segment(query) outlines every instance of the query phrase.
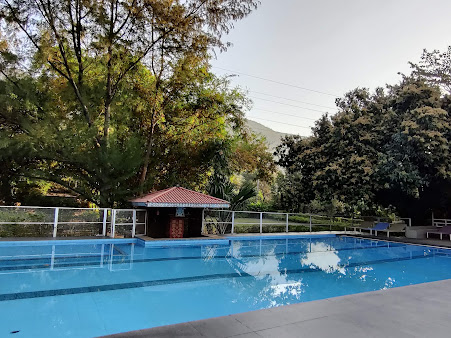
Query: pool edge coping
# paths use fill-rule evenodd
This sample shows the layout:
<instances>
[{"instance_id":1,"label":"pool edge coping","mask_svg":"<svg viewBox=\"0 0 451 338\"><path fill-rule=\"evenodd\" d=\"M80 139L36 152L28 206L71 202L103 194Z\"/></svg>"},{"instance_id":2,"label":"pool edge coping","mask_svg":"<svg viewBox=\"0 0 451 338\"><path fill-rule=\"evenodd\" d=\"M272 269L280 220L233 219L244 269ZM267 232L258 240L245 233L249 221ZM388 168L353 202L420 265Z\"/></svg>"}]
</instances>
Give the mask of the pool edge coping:
<instances>
[{"instance_id":1,"label":"pool edge coping","mask_svg":"<svg viewBox=\"0 0 451 338\"><path fill-rule=\"evenodd\" d=\"M192 239L188 238L178 239L156 239L151 241L147 241L139 237L131 238L61 238L29 239L18 239L6 240L4 237L0 242L0 247L5 246L18 246L41 245L61 245L84 244L88 245L95 244L137 244L146 248L169 247L183 246L214 245L230 245L230 240L256 240L296 238L324 238L337 237L338 234L325 233L317 234L304 234L294 233L290 234L278 233L273 234L225 235L218 238Z\"/></svg>"}]
</instances>

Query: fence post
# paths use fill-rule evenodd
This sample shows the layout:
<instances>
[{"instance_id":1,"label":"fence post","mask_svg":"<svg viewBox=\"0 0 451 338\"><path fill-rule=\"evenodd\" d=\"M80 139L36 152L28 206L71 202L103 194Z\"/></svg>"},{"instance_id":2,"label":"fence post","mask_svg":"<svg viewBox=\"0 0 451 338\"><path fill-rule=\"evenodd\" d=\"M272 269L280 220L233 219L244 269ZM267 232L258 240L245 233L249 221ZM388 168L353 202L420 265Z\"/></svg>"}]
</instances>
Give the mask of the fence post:
<instances>
[{"instance_id":1,"label":"fence post","mask_svg":"<svg viewBox=\"0 0 451 338\"><path fill-rule=\"evenodd\" d=\"M232 222L231 230L231 234L234 234L235 216L235 211L232 211L232 218L231 222Z\"/></svg>"},{"instance_id":2,"label":"fence post","mask_svg":"<svg viewBox=\"0 0 451 338\"><path fill-rule=\"evenodd\" d=\"M53 231L53 237L56 237L57 235L57 229L58 221L59 209L60 208L56 207L54 212L54 216Z\"/></svg>"},{"instance_id":3,"label":"fence post","mask_svg":"<svg viewBox=\"0 0 451 338\"><path fill-rule=\"evenodd\" d=\"M408 223L409 225L407 226L411 227L412 226L411 223L411 218L408 219Z\"/></svg>"},{"instance_id":4,"label":"fence post","mask_svg":"<svg viewBox=\"0 0 451 338\"><path fill-rule=\"evenodd\" d=\"M148 221L147 223L148 215L147 217L148 213L147 208L145 211L145 222L144 235L147 236L147 229L148 223L147 225ZM203 219L202 222L203 224Z\"/></svg>"},{"instance_id":5,"label":"fence post","mask_svg":"<svg viewBox=\"0 0 451 338\"><path fill-rule=\"evenodd\" d=\"M312 216L313 215L309 214L309 231L312 232Z\"/></svg>"},{"instance_id":6,"label":"fence post","mask_svg":"<svg viewBox=\"0 0 451 338\"><path fill-rule=\"evenodd\" d=\"M434 213L432 210L432 226L435 226Z\"/></svg>"},{"instance_id":7,"label":"fence post","mask_svg":"<svg viewBox=\"0 0 451 338\"><path fill-rule=\"evenodd\" d=\"M107 221L108 209L105 208L103 212L103 221L102 236L106 237L106 227Z\"/></svg>"},{"instance_id":8,"label":"fence post","mask_svg":"<svg viewBox=\"0 0 451 338\"><path fill-rule=\"evenodd\" d=\"M201 234L205 234L205 210L203 207L202 212L202 221L201 230Z\"/></svg>"},{"instance_id":9,"label":"fence post","mask_svg":"<svg viewBox=\"0 0 451 338\"><path fill-rule=\"evenodd\" d=\"M289 231L289 215L287 212L286 217L286 233L290 232Z\"/></svg>"},{"instance_id":10,"label":"fence post","mask_svg":"<svg viewBox=\"0 0 451 338\"><path fill-rule=\"evenodd\" d=\"M110 237L113 238L114 238L115 234L115 230L116 214L116 209L112 209L111 224L111 230Z\"/></svg>"},{"instance_id":11,"label":"fence post","mask_svg":"<svg viewBox=\"0 0 451 338\"><path fill-rule=\"evenodd\" d=\"M136 237L135 236L136 230L136 210L133 210L132 215L133 219L132 234L132 238Z\"/></svg>"},{"instance_id":12,"label":"fence post","mask_svg":"<svg viewBox=\"0 0 451 338\"><path fill-rule=\"evenodd\" d=\"M354 212L351 217L351 230L353 228L354 216ZM344 230L346 235L347 233L347 228L346 225Z\"/></svg>"},{"instance_id":13,"label":"fence post","mask_svg":"<svg viewBox=\"0 0 451 338\"><path fill-rule=\"evenodd\" d=\"M262 223L263 217L262 219L263 214L264 213L260 212L260 234L262 234L262 224L263 222Z\"/></svg>"}]
</instances>

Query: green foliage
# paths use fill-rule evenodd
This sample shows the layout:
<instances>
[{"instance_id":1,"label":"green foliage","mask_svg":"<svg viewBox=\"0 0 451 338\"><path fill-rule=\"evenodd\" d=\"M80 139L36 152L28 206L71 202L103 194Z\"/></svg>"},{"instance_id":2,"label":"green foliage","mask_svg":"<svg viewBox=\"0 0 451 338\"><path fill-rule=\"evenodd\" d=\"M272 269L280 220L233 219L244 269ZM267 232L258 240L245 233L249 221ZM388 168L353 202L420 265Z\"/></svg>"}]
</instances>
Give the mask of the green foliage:
<instances>
[{"instance_id":1,"label":"green foliage","mask_svg":"<svg viewBox=\"0 0 451 338\"><path fill-rule=\"evenodd\" d=\"M239 210L249 206L249 203L257 194L255 181L260 179L268 181L272 180L272 175L275 165L270 153L267 148L262 139L258 138L244 130L233 138L216 143L211 175L208 182L207 191L210 195L229 201L231 205L231 210ZM236 175L241 175L245 178L244 182L232 182L232 178Z\"/></svg>"},{"instance_id":2,"label":"green foliage","mask_svg":"<svg viewBox=\"0 0 451 338\"><path fill-rule=\"evenodd\" d=\"M19 213L14 210L2 209L0 212L0 222L48 222L49 220L48 214L44 212L39 211L39 209L35 210L31 210L28 212L23 212Z\"/></svg>"},{"instance_id":3,"label":"green foliage","mask_svg":"<svg viewBox=\"0 0 451 338\"><path fill-rule=\"evenodd\" d=\"M260 200L258 200L254 202L250 202L246 207L246 210L252 211L265 212L273 211L273 204L269 202L267 202Z\"/></svg>"},{"instance_id":4,"label":"green foliage","mask_svg":"<svg viewBox=\"0 0 451 338\"><path fill-rule=\"evenodd\" d=\"M18 211L14 209L2 209L0 212L0 222L5 223L5 224L0 224L0 237L22 237L26 236L31 237L45 237L51 235L53 228L53 224L38 224L41 222L47 222L51 221L51 215L43 210L36 209L24 210ZM18 224L7 224L8 222L34 222L37 224L16 225Z\"/></svg>"},{"instance_id":5,"label":"green foliage","mask_svg":"<svg viewBox=\"0 0 451 338\"><path fill-rule=\"evenodd\" d=\"M448 46L448 49L444 52L437 50L430 52L424 49L420 62L418 64L410 62L413 71L412 74L417 77L425 79L429 84L439 86L445 92L449 94L451 93L451 46Z\"/></svg>"},{"instance_id":6,"label":"green foliage","mask_svg":"<svg viewBox=\"0 0 451 338\"><path fill-rule=\"evenodd\" d=\"M252 183L247 183L239 187L230 182L230 181L227 177L223 178L226 181L221 181L215 178L214 174L212 181L210 181L208 193L212 196L226 200L230 203L230 210L241 210L248 200L257 195L255 187Z\"/></svg>"},{"instance_id":7,"label":"green foliage","mask_svg":"<svg viewBox=\"0 0 451 338\"><path fill-rule=\"evenodd\" d=\"M127 203L128 198L140 193L177 184L201 190L205 189L221 144L238 143L250 157L252 164L242 168L243 163L235 159L234 171L270 168L267 151L261 147L261 142L250 135L241 143L236 141L243 135L244 111L250 103L239 90L231 89L228 79L215 77L209 70L210 48L226 49L229 44L220 38L232 28L234 21L244 18L258 5L253 0L233 1L143 1L113 0L105 2L72 1L0 1L0 142L0 200L6 203L23 202L56 189L71 193L82 201L102 206L119 206ZM52 184L46 190L33 188L43 182ZM34 199L45 204L44 199Z\"/></svg>"},{"instance_id":8,"label":"green foliage","mask_svg":"<svg viewBox=\"0 0 451 338\"><path fill-rule=\"evenodd\" d=\"M281 199L293 209L299 210L302 205L330 205L329 215L335 212L354 212L373 213L382 205L386 207L393 206L405 217L413 217L420 221L431 208L440 208L443 204L443 199L449 196L451 185L451 165L449 144L450 136L450 108L448 96L442 97L439 89L429 85L422 79L405 77L399 85L388 86L386 91L379 89L372 95L365 89L357 89L346 94L344 98L336 100L340 111L330 119L326 116L319 120L313 130L313 136L306 139L288 137L277 150L280 165L286 168L287 175L280 179ZM291 195L301 195L290 204Z\"/></svg>"},{"instance_id":9,"label":"green foliage","mask_svg":"<svg viewBox=\"0 0 451 338\"><path fill-rule=\"evenodd\" d=\"M21 225L19 226L15 224L2 224L0 227L0 237L51 237L53 232L53 225L49 224L45 224L43 225L37 224Z\"/></svg>"}]
</instances>

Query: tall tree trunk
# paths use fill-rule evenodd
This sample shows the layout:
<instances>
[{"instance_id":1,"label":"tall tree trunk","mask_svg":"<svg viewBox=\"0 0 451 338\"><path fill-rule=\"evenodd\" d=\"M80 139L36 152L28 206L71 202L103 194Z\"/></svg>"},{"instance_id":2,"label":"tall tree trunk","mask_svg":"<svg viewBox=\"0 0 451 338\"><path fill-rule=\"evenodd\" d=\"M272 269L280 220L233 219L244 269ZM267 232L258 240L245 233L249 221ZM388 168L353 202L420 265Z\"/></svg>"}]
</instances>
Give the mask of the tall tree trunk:
<instances>
[{"instance_id":1,"label":"tall tree trunk","mask_svg":"<svg viewBox=\"0 0 451 338\"><path fill-rule=\"evenodd\" d=\"M110 0L110 24L108 38L107 61L107 72L106 87L104 109L104 119L103 142L104 152L108 146L109 130L111 116L112 86L112 47L114 35L114 0Z\"/></svg>"},{"instance_id":2,"label":"tall tree trunk","mask_svg":"<svg viewBox=\"0 0 451 338\"><path fill-rule=\"evenodd\" d=\"M153 113L151 124L151 131L147 145L143 163L143 166L139 182L140 190L141 195L144 191L143 190L145 181L146 181L148 169L150 161L150 158L153 146L153 139L155 126L154 115Z\"/></svg>"},{"instance_id":3,"label":"tall tree trunk","mask_svg":"<svg viewBox=\"0 0 451 338\"><path fill-rule=\"evenodd\" d=\"M112 66L113 48L112 48L114 36L114 0L110 0L110 24L108 36L107 59L107 66L106 85L104 103L104 117L103 136L101 144L101 151L104 155L103 159L104 163L102 163L101 168L108 168L109 165L107 156L105 156L108 150L109 142L109 130L111 118L111 107L113 95L112 80ZM105 182L103 182L100 187L100 200L107 204L108 202L106 197L108 194L108 189ZM108 170L101 172L103 179L108 174Z\"/></svg>"},{"instance_id":4,"label":"tall tree trunk","mask_svg":"<svg viewBox=\"0 0 451 338\"><path fill-rule=\"evenodd\" d=\"M110 97L107 95L105 102L104 111L104 122L103 141L103 148L105 152L108 145L109 131L109 130L111 115L111 106Z\"/></svg>"}]
</instances>

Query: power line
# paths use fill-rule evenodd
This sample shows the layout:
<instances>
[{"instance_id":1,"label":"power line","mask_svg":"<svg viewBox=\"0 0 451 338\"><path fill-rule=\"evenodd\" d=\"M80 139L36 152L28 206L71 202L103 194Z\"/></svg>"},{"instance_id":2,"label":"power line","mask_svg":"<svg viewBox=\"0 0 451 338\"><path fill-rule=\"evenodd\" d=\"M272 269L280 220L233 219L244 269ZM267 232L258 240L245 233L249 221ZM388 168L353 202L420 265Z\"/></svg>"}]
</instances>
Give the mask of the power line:
<instances>
[{"instance_id":1,"label":"power line","mask_svg":"<svg viewBox=\"0 0 451 338\"><path fill-rule=\"evenodd\" d=\"M282 82L273 80L258 76L248 74L223 68L215 66L212 66L212 68L220 69L226 71L241 75L242 75L266 81L276 83L282 85L288 86L304 90L321 94L336 97L338 97L338 95L333 94L308 88L295 85Z\"/></svg>"},{"instance_id":2,"label":"power line","mask_svg":"<svg viewBox=\"0 0 451 338\"><path fill-rule=\"evenodd\" d=\"M303 101L293 99L277 96L270 94L265 93L251 90L247 90L250 92L258 94L276 98L292 101L296 102L310 105L324 108L328 109L332 109L336 110L338 108L334 107L327 106L315 104Z\"/></svg>"},{"instance_id":3,"label":"power line","mask_svg":"<svg viewBox=\"0 0 451 338\"><path fill-rule=\"evenodd\" d=\"M304 128L311 129L311 127L302 126L298 125L296 125L289 123L282 122L271 120L261 118L252 116L248 116L248 118L255 119L263 120L264 121L278 123L286 125L290 125L291 126Z\"/></svg>"},{"instance_id":4,"label":"power line","mask_svg":"<svg viewBox=\"0 0 451 338\"><path fill-rule=\"evenodd\" d=\"M276 101L262 98L251 96L249 96L253 98L262 100L279 104L289 106L303 109L318 112L323 113L323 114L328 112L320 110L305 107L294 105L286 103Z\"/></svg>"},{"instance_id":5,"label":"power line","mask_svg":"<svg viewBox=\"0 0 451 338\"><path fill-rule=\"evenodd\" d=\"M305 117L300 116L296 115L283 113L271 111L269 110L258 108L252 108L254 109L271 113L276 114L284 115L293 117L298 118L314 121L317 121L317 119Z\"/></svg>"}]
</instances>

